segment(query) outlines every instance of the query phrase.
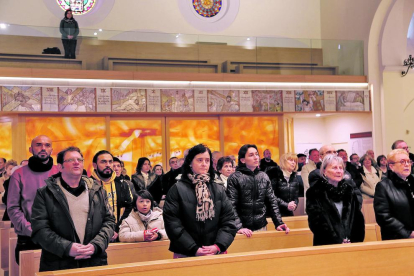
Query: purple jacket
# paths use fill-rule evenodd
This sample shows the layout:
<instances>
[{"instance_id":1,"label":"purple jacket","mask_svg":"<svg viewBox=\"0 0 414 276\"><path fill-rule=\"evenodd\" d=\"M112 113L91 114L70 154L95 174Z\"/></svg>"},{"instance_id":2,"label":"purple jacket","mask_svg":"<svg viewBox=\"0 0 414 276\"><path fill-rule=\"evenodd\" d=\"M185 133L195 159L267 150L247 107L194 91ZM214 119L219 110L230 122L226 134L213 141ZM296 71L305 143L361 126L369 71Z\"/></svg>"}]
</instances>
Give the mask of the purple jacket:
<instances>
[{"instance_id":1,"label":"purple jacket","mask_svg":"<svg viewBox=\"0 0 414 276\"><path fill-rule=\"evenodd\" d=\"M7 202L7 209L10 219L14 226L15 231L17 235L31 236L32 231L30 219L31 219L33 201L36 195L37 189L46 185L45 180L51 176L59 172L57 166L53 166L51 170L44 172L35 172L30 169L29 166L23 166L15 171L10 178Z\"/></svg>"}]
</instances>

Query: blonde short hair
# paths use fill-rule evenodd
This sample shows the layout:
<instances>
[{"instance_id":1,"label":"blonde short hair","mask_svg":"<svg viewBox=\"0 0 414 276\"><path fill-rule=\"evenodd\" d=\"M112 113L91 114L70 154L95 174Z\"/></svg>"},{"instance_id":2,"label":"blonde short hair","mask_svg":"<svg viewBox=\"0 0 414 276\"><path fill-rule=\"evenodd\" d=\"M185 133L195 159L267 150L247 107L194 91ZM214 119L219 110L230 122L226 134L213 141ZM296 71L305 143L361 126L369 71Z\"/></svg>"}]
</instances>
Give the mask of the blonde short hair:
<instances>
[{"instance_id":1,"label":"blonde short hair","mask_svg":"<svg viewBox=\"0 0 414 276\"><path fill-rule=\"evenodd\" d=\"M396 160L396 155L401 154L405 154L408 158L409 156L406 150L402 149L395 149L391 151L387 156L387 160L390 161L395 162Z\"/></svg>"},{"instance_id":2,"label":"blonde short hair","mask_svg":"<svg viewBox=\"0 0 414 276\"><path fill-rule=\"evenodd\" d=\"M288 160L292 160L295 161L296 165L293 171L297 171L298 167L298 159L297 154L293 153L286 153L282 155L279 160L279 163L282 170L286 170L287 166L287 164Z\"/></svg>"}]
</instances>

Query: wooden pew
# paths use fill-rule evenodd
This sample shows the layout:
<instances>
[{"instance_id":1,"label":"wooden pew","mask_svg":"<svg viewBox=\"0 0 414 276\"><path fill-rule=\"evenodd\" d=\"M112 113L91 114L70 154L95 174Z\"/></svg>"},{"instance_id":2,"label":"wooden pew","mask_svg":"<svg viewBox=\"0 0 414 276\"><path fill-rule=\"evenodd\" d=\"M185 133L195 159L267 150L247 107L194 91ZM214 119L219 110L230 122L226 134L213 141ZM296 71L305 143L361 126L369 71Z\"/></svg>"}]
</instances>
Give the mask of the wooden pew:
<instances>
[{"instance_id":1,"label":"wooden pew","mask_svg":"<svg viewBox=\"0 0 414 276\"><path fill-rule=\"evenodd\" d=\"M396 240L392 241L361 243L312 247L272 250L193 258L137 263L58 271L37 273L38 276L66 275L66 276L89 275L98 276L102 275L143 276L175 275L186 276L211 276L214 271L227 276L254 275L273 275L277 274L284 275L316 275L320 276L343 275L374 275L378 276L401 275L411 275L414 268L414 263L411 259L414 254L414 240Z\"/></svg>"},{"instance_id":2,"label":"wooden pew","mask_svg":"<svg viewBox=\"0 0 414 276\"><path fill-rule=\"evenodd\" d=\"M363 201L362 210L365 219L365 223L376 223L375 213L374 210L373 203L373 199L364 199Z\"/></svg>"},{"instance_id":3,"label":"wooden pew","mask_svg":"<svg viewBox=\"0 0 414 276\"><path fill-rule=\"evenodd\" d=\"M0 264L0 268L5 271L9 271L9 239L11 238L15 238L17 237L15 233L13 228L1 228L0 231L0 247L1 255Z\"/></svg>"},{"instance_id":4,"label":"wooden pew","mask_svg":"<svg viewBox=\"0 0 414 276\"><path fill-rule=\"evenodd\" d=\"M313 233L308 229L294 229L287 235L283 232L270 231L253 233L255 234L249 239L243 235L237 235L233 243L228 250L229 253L238 253L247 252L291 248L312 246L313 242ZM110 244L107 250L109 264L121 264L137 262L143 262L161 260L167 260L172 258L172 253L168 251L169 241L161 241L149 243L126 243ZM39 268L41 251L39 250L20 252L21 263L20 268L20 276L31 276L38 272ZM366 225L366 237L365 242L378 241L375 225Z\"/></svg>"},{"instance_id":5,"label":"wooden pew","mask_svg":"<svg viewBox=\"0 0 414 276\"><path fill-rule=\"evenodd\" d=\"M17 242L17 237L14 237L9 239L9 276L13 275L14 276L18 276L19 274L19 267L16 262L15 254L15 250Z\"/></svg>"},{"instance_id":6,"label":"wooden pew","mask_svg":"<svg viewBox=\"0 0 414 276\"><path fill-rule=\"evenodd\" d=\"M308 223L308 216L294 216L290 217L283 217L283 222L285 222L288 226L290 229L294 229L309 228ZM274 231L275 229L275 227L271 218L267 218L268 223L267 228L268 231Z\"/></svg>"},{"instance_id":7,"label":"wooden pew","mask_svg":"<svg viewBox=\"0 0 414 276\"><path fill-rule=\"evenodd\" d=\"M21 67L23 66L29 68L38 68L40 67L47 68L72 69L76 69L87 70L86 61L81 59L66 59L61 56L57 55L40 55L34 54L0 53L0 63L10 67Z\"/></svg>"}]
</instances>

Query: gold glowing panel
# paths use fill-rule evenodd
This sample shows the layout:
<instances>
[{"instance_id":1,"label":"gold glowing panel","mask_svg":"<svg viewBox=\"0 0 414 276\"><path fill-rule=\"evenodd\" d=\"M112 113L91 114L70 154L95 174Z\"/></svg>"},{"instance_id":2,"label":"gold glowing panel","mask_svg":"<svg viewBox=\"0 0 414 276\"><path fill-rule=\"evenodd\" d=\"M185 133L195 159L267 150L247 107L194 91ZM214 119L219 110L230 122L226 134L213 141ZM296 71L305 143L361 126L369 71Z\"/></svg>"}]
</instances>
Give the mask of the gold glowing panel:
<instances>
[{"instance_id":1,"label":"gold glowing panel","mask_svg":"<svg viewBox=\"0 0 414 276\"><path fill-rule=\"evenodd\" d=\"M45 135L51 138L52 142L53 150L52 156L56 165L56 154L68 146L75 146L80 148L85 160L84 168L90 173L93 169L92 161L94 154L100 150L106 149L106 140L105 117L31 117L26 119L26 139L27 157L32 156L28 150L33 138L39 135Z\"/></svg>"},{"instance_id":2,"label":"gold glowing panel","mask_svg":"<svg viewBox=\"0 0 414 276\"><path fill-rule=\"evenodd\" d=\"M12 126L11 122L1 122L0 125L0 130L1 128L0 135L1 146L0 149L0 158L4 158L8 160L12 158Z\"/></svg>"},{"instance_id":3,"label":"gold glowing panel","mask_svg":"<svg viewBox=\"0 0 414 276\"><path fill-rule=\"evenodd\" d=\"M279 162L279 142L278 117L223 117L224 131L224 155L234 155L237 160L239 148L245 144L255 144L258 148L261 158L263 158L263 151L268 148L271 152L273 161Z\"/></svg>"},{"instance_id":4,"label":"gold glowing panel","mask_svg":"<svg viewBox=\"0 0 414 276\"><path fill-rule=\"evenodd\" d=\"M219 121L216 119L212 120L170 120L168 128L169 128L170 144L170 153L169 157L174 156L181 158L183 157L183 152L188 149L196 145L201 143L207 145L212 152L220 150L220 144Z\"/></svg>"},{"instance_id":5,"label":"gold glowing panel","mask_svg":"<svg viewBox=\"0 0 414 276\"><path fill-rule=\"evenodd\" d=\"M162 125L161 120L111 120L110 125L110 146L112 154L124 161L128 175L131 175L135 173L136 166L140 157L146 157L150 160L153 167L157 164L162 164L162 154L163 150L162 141Z\"/></svg>"}]
</instances>

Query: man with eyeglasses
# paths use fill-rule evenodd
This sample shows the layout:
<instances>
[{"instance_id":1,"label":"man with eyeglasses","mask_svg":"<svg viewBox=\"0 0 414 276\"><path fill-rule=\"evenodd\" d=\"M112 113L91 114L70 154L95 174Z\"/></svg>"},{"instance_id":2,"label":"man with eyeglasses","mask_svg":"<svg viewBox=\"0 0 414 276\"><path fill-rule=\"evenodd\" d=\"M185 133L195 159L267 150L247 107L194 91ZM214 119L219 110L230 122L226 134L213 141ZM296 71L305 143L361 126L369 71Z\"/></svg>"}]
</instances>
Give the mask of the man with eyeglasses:
<instances>
[{"instance_id":1,"label":"man with eyeglasses","mask_svg":"<svg viewBox=\"0 0 414 276\"><path fill-rule=\"evenodd\" d=\"M19 251L40 249L38 245L33 243L31 238L32 232L31 218L33 201L36 195L37 189L46 185L45 180L49 177L59 172L58 167L53 165L53 159L51 156L53 150L52 146L52 142L50 138L44 135L39 135L32 140L29 149L33 156L29 158L28 165L20 167L14 172L10 178L7 202L7 211L11 221L14 226L14 230L18 238L15 250L15 256L17 264L19 264Z\"/></svg>"},{"instance_id":2,"label":"man with eyeglasses","mask_svg":"<svg viewBox=\"0 0 414 276\"><path fill-rule=\"evenodd\" d=\"M390 170L387 177L381 180L376 186L374 198L374 208L376 220L381 229L381 235L383 240L397 239L414 238L414 177L411 173L412 162L409 158L407 150L403 149L394 149L387 156L388 163Z\"/></svg>"},{"instance_id":3,"label":"man with eyeglasses","mask_svg":"<svg viewBox=\"0 0 414 276\"><path fill-rule=\"evenodd\" d=\"M38 190L33 204L32 219L32 240L42 247L42 255L40 259L40 271L48 271L96 266L107 264L107 255L105 251L114 232L115 221L106 203L106 196L101 185L96 181L83 175L84 162L83 155L78 147L69 147L58 153L57 162L60 173L52 176L46 180L46 185Z\"/></svg>"},{"instance_id":4,"label":"man with eyeglasses","mask_svg":"<svg viewBox=\"0 0 414 276\"><path fill-rule=\"evenodd\" d=\"M412 153L410 153L410 148L404 140L396 140L392 145L392 150L397 149L405 149L409 156L409 158L413 163L414 161L414 154ZM414 165L412 165L411 174L414 174Z\"/></svg>"},{"instance_id":5,"label":"man with eyeglasses","mask_svg":"<svg viewBox=\"0 0 414 276\"><path fill-rule=\"evenodd\" d=\"M114 236L112 237L111 242L116 242L118 239L119 227L123 220L128 217L132 210L133 206L133 196L129 185L124 181L120 181L120 178L116 179L117 173L113 170L114 162L114 156L108 151L102 150L97 152L93 158L93 164L94 170L91 175L92 178L98 181L106 192L107 197L107 201L115 218L116 223Z\"/></svg>"}]
</instances>

